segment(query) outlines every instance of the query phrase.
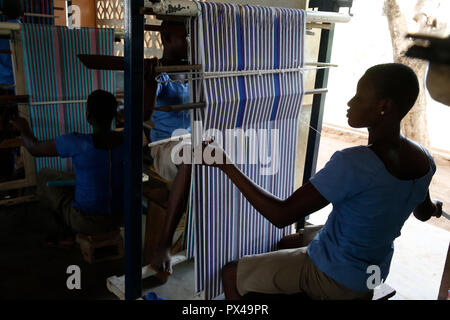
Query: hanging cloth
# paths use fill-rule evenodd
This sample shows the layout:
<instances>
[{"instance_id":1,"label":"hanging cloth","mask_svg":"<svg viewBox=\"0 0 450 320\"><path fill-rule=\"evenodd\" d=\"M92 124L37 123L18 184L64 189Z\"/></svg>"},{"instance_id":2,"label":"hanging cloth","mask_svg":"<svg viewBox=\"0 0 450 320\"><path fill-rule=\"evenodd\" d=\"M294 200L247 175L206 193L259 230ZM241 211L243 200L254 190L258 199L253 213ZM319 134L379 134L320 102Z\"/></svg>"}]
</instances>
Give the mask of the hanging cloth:
<instances>
[{"instance_id":1,"label":"hanging cloth","mask_svg":"<svg viewBox=\"0 0 450 320\"><path fill-rule=\"evenodd\" d=\"M206 79L192 88L193 102L206 101L206 108L193 111L194 121L192 132L193 145L197 145L203 139L214 137L216 142L222 141L222 145L241 171L259 186L283 200L293 193L294 188L298 124L304 89L302 72L295 72ZM304 63L305 14L303 10L204 2L198 2L200 13L198 18L194 18L192 24L193 64L203 64L203 72L222 72L302 68ZM203 166L193 166L193 183L190 206L194 228L188 232L188 245L194 242L195 246L188 246L188 255L196 255L196 291L205 291L206 299L211 299L222 293L221 269L228 262L249 255L257 254L275 250L278 242L283 236L290 233L290 227L278 229L259 214L225 175L219 169Z\"/></svg>"}]
</instances>

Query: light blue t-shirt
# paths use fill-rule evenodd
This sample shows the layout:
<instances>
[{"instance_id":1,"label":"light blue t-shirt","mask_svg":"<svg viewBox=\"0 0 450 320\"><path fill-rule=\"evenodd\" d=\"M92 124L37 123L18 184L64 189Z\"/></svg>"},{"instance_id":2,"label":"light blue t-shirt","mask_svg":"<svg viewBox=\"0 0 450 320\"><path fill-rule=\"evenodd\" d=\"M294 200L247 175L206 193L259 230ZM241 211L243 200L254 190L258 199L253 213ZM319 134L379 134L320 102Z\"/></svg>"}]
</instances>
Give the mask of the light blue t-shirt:
<instances>
[{"instance_id":1,"label":"light blue t-shirt","mask_svg":"<svg viewBox=\"0 0 450 320\"><path fill-rule=\"evenodd\" d=\"M405 221L416 207L423 202L427 194L428 188L436 169L435 163L428 151L424 149L429 159L430 168L427 174L417 180L401 180L391 175L387 170L384 164L372 150L365 146L359 146L342 150L335 153L325 167L309 180L321 194L333 204L333 209L324 226L309 245L307 252L314 264L323 272L336 281L350 289L361 292L368 292L367 279L374 273L367 268L372 265L379 266L381 273L381 279L385 280L388 274L393 253L393 241L400 235L400 231Z\"/></svg>"},{"instance_id":2,"label":"light blue t-shirt","mask_svg":"<svg viewBox=\"0 0 450 320\"><path fill-rule=\"evenodd\" d=\"M153 142L172 137L173 132L177 129L184 129L188 132L190 132L190 113L188 109L176 112L169 112L155 111L152 117L152 121L155 127L151 129L150 134L151 141ZM190 96L188 83L172 82L163 82L158 84L157 91L157 97L156 106L158 107L172 105L184 104L189 103ZM171 79L165 72L159 76L158 80L164 81L168 81Z\"/></svg>"},{"instance_id":3,"label":"light blue t-shirt","mask_svg":"<svg viewBox=\"0 0 450 320\"><path fill-rule=\"evenodd\" d=\"M71 157L75 169L76 177L76 186L74 199L72 203L73 207L88 215L103 215L123 212L123 185L124 145L122 144L111 151L112 164L110 173L110 150L96 149L93 144L92 135L86 134L78 134L74 133L60 136L55 139L56 148L60 157L64 158Z\"/></svg>"}]
</instances>

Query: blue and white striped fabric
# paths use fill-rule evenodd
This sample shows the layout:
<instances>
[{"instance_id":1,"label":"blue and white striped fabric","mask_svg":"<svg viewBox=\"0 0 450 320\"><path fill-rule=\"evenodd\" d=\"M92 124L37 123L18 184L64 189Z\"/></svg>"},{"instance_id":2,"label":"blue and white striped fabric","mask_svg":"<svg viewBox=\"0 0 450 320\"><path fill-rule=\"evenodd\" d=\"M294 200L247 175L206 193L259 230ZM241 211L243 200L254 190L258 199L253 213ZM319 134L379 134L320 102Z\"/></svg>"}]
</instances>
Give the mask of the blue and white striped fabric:
<instances>
[{"instance_id":1,"label":"blue and white striped fabric","mask_svg":"<svg viewBox=\"0 0 450 320\"><path fill-rule=\"evenodd\" d=\"M257 143L250 143L248 138L242 137L245 161L237 165L247 176L261 187L282 199L287 198L294 190L296 148L298 121L303 95L303 75L299 72L266 75L242 76L225 78L203 79L201 87L193 88L194 101L206 101L207 108L194 111L194 121L201 121L204 131L215 129L222 131L223 144L228 153L237 146L229 147L232 139L225 134L227 129L242 129L245 134L257 136ZM222 72L256 70L287 69L303 67L304 49L305 13L301 10L203 2L198 2L202 14L193 22L193 47L198 50L193 55L194 63L203 64L203 72ZM255 210L226 176L217 169L204 166L194 166L191 206L195 227L196 291L204 291L207 299L214 298L222 292L220 270L227 262L238 259L245 255L258 254L274 250L279 239L290 232L290 228L279 230ZM194 143L198 143L201 138L194 125L192 132ZM253 164L249 161L253 151L257 156L257 162ZM265 172L271 166L276 167L272 175ZM273 136L278 143L268 143Z\"/></svg>"}]
</instances>

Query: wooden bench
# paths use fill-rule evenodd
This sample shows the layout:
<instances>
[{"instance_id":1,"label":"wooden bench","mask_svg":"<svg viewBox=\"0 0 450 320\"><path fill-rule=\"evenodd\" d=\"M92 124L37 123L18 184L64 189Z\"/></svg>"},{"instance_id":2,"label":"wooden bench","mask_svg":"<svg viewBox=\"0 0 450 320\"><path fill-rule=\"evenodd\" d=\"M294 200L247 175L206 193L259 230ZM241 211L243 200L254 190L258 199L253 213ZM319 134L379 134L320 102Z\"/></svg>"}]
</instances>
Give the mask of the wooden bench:
<instances>
[{"instance_id":1,"label":"wooden bench","mask_svg":"<svg viewBox=\"0 0 450 320\"><path fill-rule=\"evenodd\" d=\"M273 294L266 294L253 292L249 292L245 297L246 299L251 300L277 300L290 301L309 300L313 300L304 293L293 294L291 295L276 294L272 295ZM395 295L396 291L387 284L383 283L374 289L374 292L372 300L387 300Z\"/></svg>"}]
</instances>

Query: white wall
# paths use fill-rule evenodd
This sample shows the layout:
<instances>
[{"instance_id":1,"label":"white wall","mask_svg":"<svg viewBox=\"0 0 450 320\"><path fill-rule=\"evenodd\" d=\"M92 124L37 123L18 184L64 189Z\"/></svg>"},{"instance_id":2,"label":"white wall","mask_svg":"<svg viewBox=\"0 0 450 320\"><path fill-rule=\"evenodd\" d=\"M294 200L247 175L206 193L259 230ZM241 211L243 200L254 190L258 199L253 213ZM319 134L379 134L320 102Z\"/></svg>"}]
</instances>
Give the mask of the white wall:
<instances>
[{"instance_id":1,"label":"white wall","mask_svg":"<svg viewBox=\"0 0 450 320\"><path fill-rule=\"evenodd\" d=\"M383 6L384 0L354 0L352 11L354 15L350 23L342 24L336 24L334 42L331 61L340 67L331 69L328 84L329 92L326 98L324 117L324 122L350 128L347 123L346 113L348 100L352 97L355 91L357 82L367 69L376 64L393 62L392 47L387 19L383 14ZM450 151L450 127L448 123L450 119L450 107L433 100L428 94L428 128L432 147ZM447 20L450 20L450 10L440 10L446 13Z\"/></svg>"}]
</instances>

